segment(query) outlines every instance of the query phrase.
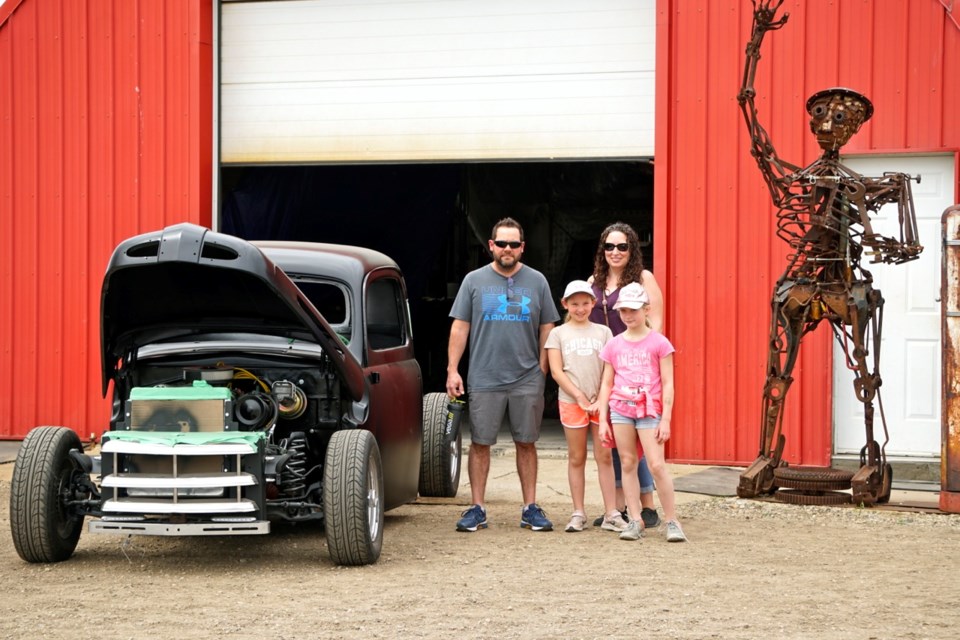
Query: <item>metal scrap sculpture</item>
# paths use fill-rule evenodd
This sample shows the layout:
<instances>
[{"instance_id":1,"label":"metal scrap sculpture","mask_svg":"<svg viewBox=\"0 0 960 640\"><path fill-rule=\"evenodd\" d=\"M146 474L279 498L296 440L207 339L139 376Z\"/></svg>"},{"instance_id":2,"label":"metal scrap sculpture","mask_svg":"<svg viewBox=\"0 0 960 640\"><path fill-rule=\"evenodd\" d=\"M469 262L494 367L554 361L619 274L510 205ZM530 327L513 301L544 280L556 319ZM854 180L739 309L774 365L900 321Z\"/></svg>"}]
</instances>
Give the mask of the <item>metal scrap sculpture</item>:
<instances>
[{"instance_id":1,"label":"metal scrap sculpture","mask_svg":"<svg viewBox=\"0 0 960 640\"><path fill-rule=\"evenodd\" d=\"M838 87L815 92L806 102L811 127L823 154L804 168L781 159L757 117L754 82L763 36L786 25L789 14L775 17L783 0L753 0L753 30L746 48L746 64L738 100L751 137L751 153L755 158L777 209L777 235L791 246L787 266L774 288L771 304L772 312L766 382L764 388L759 457L741 474L737 494L744 498L772 492L779 486L824 490L844 488L837 481L852 487L852 498L857 505L888 501L892 472L884 453L888 435L879 388L881 384L879 366L883 297L872 285L872 275L860 265L863 256L870 256L872 262L901 263L916 259L921 252L910 185L911 175L889 172L878 178L861 176L839 162L840 149L874 113L868 98L850 89ZM844 478L833 469L790 469L781 459L786 438L781 434L785 400L802 338L824 321L828 323L846 354L846 365L853 371L855 396L863 404L866 442L860 454L860 469ZM900 238L885 237L873 231L870 216L890 202L899 208ZM874 438L874 403L878 401L885 440L881 448ZM813 491L808 499L786 500L806 504L829 504L816 497L836 491Z\"/></svg>"}]
</instances>

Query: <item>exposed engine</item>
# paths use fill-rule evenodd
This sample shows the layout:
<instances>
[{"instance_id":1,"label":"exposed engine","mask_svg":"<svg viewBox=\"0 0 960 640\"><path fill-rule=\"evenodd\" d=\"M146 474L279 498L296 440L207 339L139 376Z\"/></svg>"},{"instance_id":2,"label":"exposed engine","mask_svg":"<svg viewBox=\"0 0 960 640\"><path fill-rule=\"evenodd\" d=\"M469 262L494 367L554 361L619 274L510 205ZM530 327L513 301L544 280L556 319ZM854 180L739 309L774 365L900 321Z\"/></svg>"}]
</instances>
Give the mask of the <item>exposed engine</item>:
<instances>
[{"instance_id":1,"label":"exposed engine","mask_svg":"<svg viewBox=\"0 0 960 640\"><path fill-rule=\"evenodd\" d=\"M246 358L243 366L222 360L197 366L170 366L139 363L128 378L132 383L123 402L118 402L112 432L169 434L190 434L245 433L262 447L262 456L234 459L230 456L194 456L172 460L156 455L129 453L104 461L104 471L116 474L206 475L247 473L257 478L255 487L209 486L174 490L164 487L125 487L117 493L118 500L172 500L250 498L265 506L264 518L298 521L322 518L322 470L326 448L332 433L341 427L342 414L340 382L332 366L275 366L261 359L252 366ZM247 468L257 460L262 460L262 468Z\"/></svg>"}]
</instances>

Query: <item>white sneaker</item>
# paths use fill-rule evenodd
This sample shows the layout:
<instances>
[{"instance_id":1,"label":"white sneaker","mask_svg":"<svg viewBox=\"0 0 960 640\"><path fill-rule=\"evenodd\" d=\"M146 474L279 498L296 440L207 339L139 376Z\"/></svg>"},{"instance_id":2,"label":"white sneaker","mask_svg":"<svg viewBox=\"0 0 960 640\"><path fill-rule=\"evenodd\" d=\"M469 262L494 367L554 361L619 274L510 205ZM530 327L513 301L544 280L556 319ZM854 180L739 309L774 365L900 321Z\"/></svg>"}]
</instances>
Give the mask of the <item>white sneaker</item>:
<instances>
[{"instance_id":1,"label":"white sneaker","mask_svg":"<svg viewBox=\"0 0 960 640\"><path fill-rule=\"evenodd\" d=\"M586 516L582 513L579 512L572 514L571 518L565 529L566 532L582 532L586 522Z\"/></svg>"},{"instance_id":2,"label":"white sneaker","mask_svg":"<svg viewBox=\"0 0 960 640\"><path fill-rule=\"evenodd\" d=\"M634 541L639 540L643 535L643 530L638 522L634 520L627 524L627 526L620 532L619 537L622 540L629 540Z\"/></svg>"},{"instance_id":3,"label":"white sneaker","mask_svg":"<svg viewBox=\"0 0 960 640\"><path fill-rule=\"evenodd\" d=\"M667 542L684 542L688 541L679 523L675 520L671 520L666 523L666 529L665 534Z\"/></svg>"},{"instance_id":4,"label":"white sneaker","mask_svg":"<svg viewBox=\"0 0 960 640\"><path fill-rule=\"evenodd\" d=\"M601 529L609 531L622 532L629 525L618 511L612 516L608 515L604 516L603 522L601 525Z\"/></svg>"}]
</instances>

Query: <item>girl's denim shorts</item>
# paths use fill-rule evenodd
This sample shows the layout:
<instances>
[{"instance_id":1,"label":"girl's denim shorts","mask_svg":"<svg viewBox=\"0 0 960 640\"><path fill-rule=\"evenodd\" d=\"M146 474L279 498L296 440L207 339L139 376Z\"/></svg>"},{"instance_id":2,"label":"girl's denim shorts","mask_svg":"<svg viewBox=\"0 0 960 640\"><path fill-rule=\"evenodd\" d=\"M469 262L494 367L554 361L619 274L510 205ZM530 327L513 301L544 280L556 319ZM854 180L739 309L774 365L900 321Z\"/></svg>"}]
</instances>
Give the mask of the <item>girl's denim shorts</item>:
<instances>
[{"instance_id":1,"label":"girl's denim shorts","mask_svg":"<svg viewBox=\"0 0 960 640\"><path fill-rule=\"evenodd\" d=\"M633 418L618 413L610 408L609 419L611 424L632 424L637 430L654 429L659 425L660 420L660 416L651 417Z\"/></svg>"}]
</instances>

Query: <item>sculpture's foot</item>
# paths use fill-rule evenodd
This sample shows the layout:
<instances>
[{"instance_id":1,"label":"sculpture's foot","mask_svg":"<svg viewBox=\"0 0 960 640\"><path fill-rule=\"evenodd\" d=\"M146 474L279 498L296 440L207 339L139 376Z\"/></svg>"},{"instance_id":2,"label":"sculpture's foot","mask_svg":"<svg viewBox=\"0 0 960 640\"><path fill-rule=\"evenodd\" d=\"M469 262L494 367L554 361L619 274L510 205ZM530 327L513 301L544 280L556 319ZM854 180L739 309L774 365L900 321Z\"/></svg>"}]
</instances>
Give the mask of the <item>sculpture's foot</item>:
<instances>
[{"instance_id":1,"label":"sculpture's foot","mask_svg":"<svg viewBox=\"0 0 960 640\"><path fill-rule=\"evenodd\" d=\"M773 483L774 479L774 469L779 465L775 460L764 456L760 456L740 475L737 490L738 498L753 498L759 495L771 493L774 489Z\"/></svg>"},{"instance_id":2,"label":"sculpture's foot","mask_svg":"<svg viewBox=\"0 0 960 640\"><path fill-rule=\"evenodd\" d=\"M883 465L864 465L857 471L851 481L852 495L852 501L854 505L869 506L888 502L890 497L892 482L892 466L888 463Z\"/></svg>"}]
</instances>

